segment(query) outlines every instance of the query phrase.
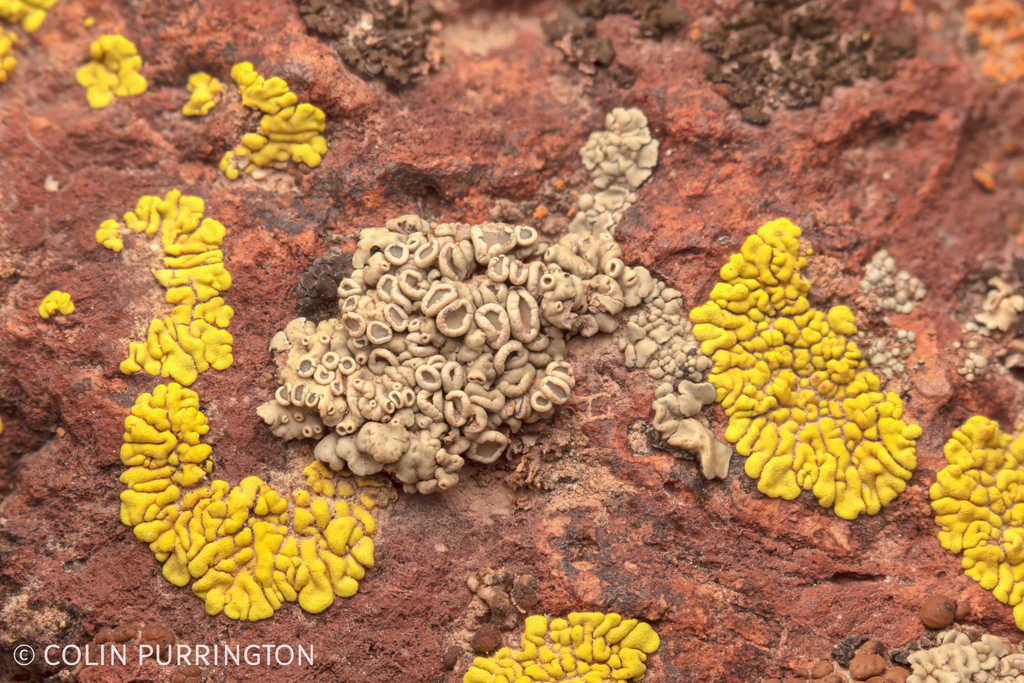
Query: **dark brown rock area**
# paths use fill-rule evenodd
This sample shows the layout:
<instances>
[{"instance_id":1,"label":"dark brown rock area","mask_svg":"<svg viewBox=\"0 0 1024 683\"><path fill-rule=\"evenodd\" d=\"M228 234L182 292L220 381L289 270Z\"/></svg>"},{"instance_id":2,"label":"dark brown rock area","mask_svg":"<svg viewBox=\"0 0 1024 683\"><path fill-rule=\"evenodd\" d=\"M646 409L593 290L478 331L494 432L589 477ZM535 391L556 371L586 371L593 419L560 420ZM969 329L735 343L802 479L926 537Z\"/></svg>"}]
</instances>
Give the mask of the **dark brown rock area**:
<instances>
[{"instance_id":1,"label":"dark brown rock area","mask_svg":"<svg viewBox=\"0 0 1024 683\"><path fill-rule=\"evenodd\" d=\"M1024 257L1008 216L1024 214L1015 156L999 151L1024 132L1024 88L1018 83L996 88L983 80L960 29L963 11L956 4L883 0L835 4L834 20L840 35L867 24L916 34L915 56L899 59L891 79L855 78L802 109L778 108L765 126L750 125L703 74L711 57L692 36L736 15L739 3L678 2L694 24L662 41L637 36L638 18L617 12L595 22L595 34L637 78L627 92L601 69L591 78L566 61L540 28L566 4L553 1L466 0L443 14L439 66L397 90L346 65L331 40L308 28L296 2L59 0L39 31L17 43L18 68L0 88L0 577L0 679L105 681L232 680L457 683L472 660L468 646L452 652L453 631L471 598L466 576L482 567L502 567L538 580L512 595L535 601L529 612L560 617L572 611L615 611L653 623L662 640L645 680L653 682L787 680L851 635L885 643L894 665L926 634L920 606L933 593L964 603L969 625L1020 642L1010 610L972 580L938 543L928 496L951 431L976 412L998 419L1009 432L1021 414L1021 382L1007 373L971 383L958 374L950 346L960 340L965 283L980 272L1011 272L1013 256ZM648 439L655 380L626 368L613 338L574 339L569 352L577 370L574 397L553 419L527 429L506 461L465 467L459 486L435 497L404 495L378 515L375 562L355 595L314 616L288 603L272 619L246 624L208 615L190 589L170 585L150 551L118 518L123 424L134 399L161 380L117 371L129 342L142 340L150 318L169 312L147 243L131 235L118 256L94 242L99 223L133 209L139 197L177 190L204 198L207 215L225 224L224 264L230 272L234 366L201 375L194 385L209 420L216 476L235 484L250 475L281 482L311 462L313 444L275 439L254 412L270 395L265 374L277 372L267 348L272 335L300 312L299 279L331 246L351 254L358 230L410 212L434 221L485 222L496 212L515 212L549 239L565 228L580 182L578 150L617 105L640 107L660 144L660 163L617 229L628 262L646 265L693 306L705 302L723 264L762 223L784 216L803 226L815 307L853 303L866 262L883 247L929 290L912 314L891 314L891 322L917 335L909 383L891 386L905 398L905 418L922 426L917 468L903 495L876 516L845 522L806 493L793 502L766 498L744 472L744 457L734 456L727 479L706 481L691 458L678 458ZM309 174L229 182L216 165L256 120L238 101L228 72L244 59L325 111L330 150ZM258 668L126 666L13 665L15 646L78 645L112 637L129 626L128 649L143 647L145 632L158 644L283 643L313 647L313 666ZM119 32L137 44L149 91L92 111L74 77L94 38ZM223 102L204 118L182 117L188 76L202 69L228 84ZM36 307L55 288L72 294L76 312L42 321ZM993 158L1000 163L991 193L971 178L974 167ZM722 440L726 415L714 404L703 411ZM855 308L859 326L881 332L886 323Z\"/></svg>"}]
</instances>

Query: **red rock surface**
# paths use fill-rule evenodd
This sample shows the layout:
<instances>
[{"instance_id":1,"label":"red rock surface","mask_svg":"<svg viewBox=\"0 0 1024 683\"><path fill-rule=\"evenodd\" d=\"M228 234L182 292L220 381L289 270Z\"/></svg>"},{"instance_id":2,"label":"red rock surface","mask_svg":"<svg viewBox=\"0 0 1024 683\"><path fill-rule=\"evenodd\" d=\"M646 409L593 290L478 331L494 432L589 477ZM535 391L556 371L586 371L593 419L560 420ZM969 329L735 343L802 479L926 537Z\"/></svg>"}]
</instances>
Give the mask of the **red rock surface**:
<instances>
[{"instance_id":1,"label":"red rock surface","mask_svg":"<svg viewBox=\"0 0 1024 683\"><path fill-rule=\"evenodd\" d=\"M888 82L866 81L838 90L817 109L778 112L764 129L745 124L703 77L704 56L690 34L738 4L682 2L695 20L683 35L654 42L630 37L636 20L614 15L598 25L637 80L630 91L580 74L541 35L540 20L558 10L558 2L467 2L447 15L445 65L423 82L396 92L352 76L320 39L308 34L293 2L222 1L142 3L61 0L40 31L20 45L18 69L0 92L0 482L0 677L22 675L9 661L15 645L86 644L102 627L158 625L174 630L180 643L282 643L314 646L314 667L208 668L206 680L333 680L366 683L460 680L472 657L467 650L450 673L441 666L470 598L464 578L476 568L505 566L540 578L538 612L556 616L574 610L617 611L653 622L663 640L646 681L757 681L808 666L847 634L869 634L894 649L921 636L920 603L936 591L970 604L970 623L1019 641L1010 610L961 573L958 559L939 547L927 495L951 430L976 411L1010 424L1020 409L1020 385L1008 377L968 385L957 373L949 345L962 337L956 317L965 281L1023 252L1004 224L1022 209L1021 190L1003 185L990 195L970 175L1022 132L1021 85L992 90L977 77L977 57L962 51L962 11L948 3L921 2L907 14L896 0L841 3L836 15L844 29L863 19L917 29L918 53ZM149 273L153 255L131 237L119 257L99 247L92 236L100 223L133 208L138 197L176 189L205 198L208 214L226 224L225 263L232 275L234 366L201 376L195 385L209 418L218 476L230 480L295 471L312 457L309 444L283 444L259 421L254 408L269 396L254 380L274 368L266 343L295 313L297 276L332 244L351 251L356 230L408 212L435 220L484 221L499 200L530 204L542 189L579 171L578 149L613 106L642 107L663 147L661 164L618 230L627 254L682 291L689 304L703 303L723 262L763 221L786 215L806 228L819 306L852 302L864 263L883 245L930 289L923 306L893 322L917 333L917 358L927 361L904 389L908 415L923 427L917 470L906 492L882 514L847 523L806 495L792 503L761 496L735 457L726 481L705 482L693 461L629 439L649 416L655 382L626 368L612 340L577 340L575 399L556 420L529 430L541 441L567 443L561 458L540 463L541 488L511 490L503 480L519 463L467 468L464 484L438 497L403 496L380 516L376 563L356 595L315 616L288 604L274 618L253 624L206 616L200 599L164 580L149 550L117 519L122 422L137 394L153 389L155 378L117 372L129 340L140 339L150 318L165 310L162 291ZM228 182L215 163L256 121L231 94L204 120L180 115L188 74L204 69L227 81L231 64L250 59L327 112L330 149L321 167L297 183ZM119 31L137 43L151 87L145 95L91 111L73 75L93 38ZM171 680L173 668L86 667L79 681ZM77 311L43 322L34 309L52 288L72 292ZM714 406L707 413L720 436L726 419ZM43 190L47 174L60 183L57 193ZM39 680L61 666L28 672Z\"/></svg>"}]
</instances>

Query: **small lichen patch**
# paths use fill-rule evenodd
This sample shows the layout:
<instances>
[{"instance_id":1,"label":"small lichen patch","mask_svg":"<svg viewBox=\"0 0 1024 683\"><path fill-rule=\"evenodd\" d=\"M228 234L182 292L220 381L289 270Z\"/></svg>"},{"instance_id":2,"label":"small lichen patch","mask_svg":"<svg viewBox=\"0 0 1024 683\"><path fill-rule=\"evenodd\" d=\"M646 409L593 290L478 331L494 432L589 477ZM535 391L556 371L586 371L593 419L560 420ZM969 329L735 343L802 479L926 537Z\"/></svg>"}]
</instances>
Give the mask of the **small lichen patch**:
<instances>
[{"instance_id":1,"label":"small lichen patch","mask_svg":"<svg viewBox=\"0 0 1024 683\"><path fill-rule=\"evenodd\" d=\"M670 382L659 386L655 394L653 427L669 445L697 453L700 459L702 472L706 479L724 478L727 473L733 449L718 441L707 427L694 419L703 406L713 402L716 397L715 387L709 382L695 383L684 379L675 391Z\"/></svg>"},{"instance_id":2,"label":"small lichen patch","mask_svg":"<svg viewBox=\"0 0 1024 683\"><path fill-rule=\"evenodd\" d=\"M251 63L245 62L233 66L231 74L237 85L244 105L264 113L260 123L260 133L249 133L243 136L240 146L225 153L219 167L229 179L237 179L242 171L258 178L268 173L274 168L284 168L289 161L305 164L309 168L317 168L327 150L327 144L323 134L327 121L323 111L309 103L297 103L297 97L289 90L286 82L279 78L265 79L255 72Z\"/></svg>"},{"instance_id":3,"label":"small lichen patch","mask_svg":"<svg viewBox=\"0 0 1024 683\"><path fill-rule=\"evenodd\" d=\"M591 174L597 192L579 194L578 210L570 226L570 232L580 234L614 233L623 213L637 201L635 191L650 178L658 160L659 141L653 138L645 115L638 109L617 108L605 116L605 130L593 132L580 152L582 163Z\"/></svg>"},{"instance_id":4,"label":"small lichen patch","mask_svg":"<svg viewBox=\"0 0 1024 683\"><path fill-rule=\"evenodd\" d=\"M174 307L169 317L152 319L148 328L146 342L130 342L128 356L120 365L121 372L130 375L141 370L155 376L168 377L186 386L191 385L199 374L209 369L224 370L232 364L232 338L226 329L234 313L220 295L231 286L231 278L223 263L222 243L226 230L220 222L203 216L205 206L202 198L182 195L178 190L172 190L165 198L146 196L140 199L134 212L125 213L124 221L132 231L152 237L159 234L164 256L164 268L152 271L158 282L167 289L166 301ZM102 224L96 235L97 241L116 252L121 248L118 222L109 219Z\"/></svg>"},{"instance_id":5,"label":"small lichen patch","mask_svg":"<svg viewBox=\"0 0 1024 683\"><path fill-rule=\"evenodd\" d=\"M345 63L364 78L382 78L393 84L403 85L438 68L442 54L439 33L441 29L441 5L403 0L299 0L299 10L308 27L320 33L335 38L335 50Z\"/></svg>"},{"instance_id":6,"label":"small lichen patch","mask_svg":"<svg viewBox=\"0 0 1024 683\"><path fill-rule=\"evenodd\" d=\"M41 302L38 309L39 314L42 318L47 319L51 316L56 314L67 315L71 314L75 309L70 294L56 290L49 293Z\"/></svg>"},{"instance_id":7,"label":"small lichen patch","mask_svg":"<svg viewBox=\"0 0 1024 683\"><path fill-rule=\"evenodd\" d=\"M90 45L90 62L77 70L76 77L78 83L87 89L87 101L92 108L104 108L112 102L114 97L127 97L140 95L147 90L147 81L139 72L142 67L142 60L135 46L132 42L120 35L103 35Z\"/></svg>"},{"instance_id":8,"label":"small lichen patch","mask_svg":"<svg viewBox=\"0 0 1024 683\"><path fill-rule=\"evenodd\" d=\"M965 10L968 32L978 37L978 44L988 52L982 67L985 76L1000 83L1006 83L1020 78L1024 73L1024 6L1014 0L979 0Z\"/></svg>"},{"instance_id":9,"label":"small lichen patch","mask_svg":"<svg viewBox=\"0 0 1024 683\"><path fill-rule=\"evenodd\" d=\"M163 567L163 576L178 587L192 583L192 591L204 601L208 615L223 613L231 619L255 621L270 617L286 602L297 602L306 611L319 614L333 603L335 597L354 596L367 569L373 566L375 522L371 510L394 501L395 493L386 480L333 473L319 461L305 468L306 485L287 492L277 492L257 477L246 477L237 487L221 480L207 480L213 467L212 448L202 441L209 429L196 393L173 382L140 396L126 420L121 460L128 469L122 474L121 521L132 528L137 538L147 544Z\"/></svg>"},{"instance_id":10,"label":"small lichen patch","mask_svg":"<svg viewBox=\"0 0 1024 683\"><path fill-rule=\"evenodd\" d=\"M625 328L625 334L619 341L619 348L624 352L626 366L630 368L644 368L653 379L672 378L694 382L701 382L705 371L711 368L711 360L701 352L699 345L692 333L692 325L683 306L683 301L678 291L667 287L660 281L655 281L655 286L650 303L631 317Z\"/></svg>"},{"instance_id":11,"label":"small lichen patch","mask_svg":"<svg viewBox=\"0 0 1024 683\"><path fill-rule=\"evenodd\" d=\"M624 619L616 613L570 613L566 619L555 619L550 622L543 616L531 616L526 619L521 650L501 649L489 658L478 657L463 678L464 683L519 683L564 682L609 683L626 680L639 681L645 677L647 656L657 651L661 641L651 626L635 619Z\"/></svg>"},{"instance_id":12,"label":"small lichen patch","mask_svg":"<svg viewBox=\"0 0 1024 683\"><path fill-rule=\"evenodd\" d=\"M962 564L966 574L1004 603L1014 607L1014 617L1018 628L1024 630L1024 491L1024 436L1013 438L1002 432L996 422L982 416L973 416L953 434L943 449L948 465L939 472L930 492L936 522L941 528L938 537L942 546L955 554L963 553Z\"/></svg>"},{"instance_id":13,"label":"small lichen patch","mask_svg":"<svg viewBox=\"0 0 1024 683\"><path fill-rule=\"evenodd\" d=\"M999 277L993 277L987 282L991 288L987 294L981 310L974 315L975 321L982 324L989 330L998 330L1004 332L1016 327L1019 314L1024 310L1024 296L1019 294L1003 279Z\"/></svg>"},{"instance_id":14,"label":"small lichen patch","mask_svg":"<svg viewBox=\"0 0 1024 683\"><path fill-rule=\"evenodd\" d=\"M13 53L13 46L17 39L15 33L0 31L0 83L6 82L9 75L13 72L16 67L17 63Z\"/></svg>"},{"instance_id":15,"label":"small lichen patch","mask_svg":"<svg viewBox=\"0 0 1024 683\"><path fill-rule=\"evenodd\" d=\"M187 85L187 89L191 95L189 100L183 107L182 113L186 116L206 116L215 105L220 101L223 91L223 83L204 72L200 72L190 75Z\"/></svg>"},{"instance_id":16,"label":"small lichen patch","mask_svg":"<svg viewBox=\"0 0 1024 683\"><path fill-rule=\"evenodd\" d=\"M52 8L58 0L0 0L0 19L12 23L20 23L23 30L31 34L40 28L47 15L48 10Z\"/></svg>"},{"instance_id":17,"label":"small lichen patch","mask_svg":"<svg viewBox=\"0 0 1024 683\"><path fill-rule=\"evenodd\" d=\"M913 312L916 302L920 301L927 295L927 290L919 279L902 270L897 271L895 260L884 248L875 254L865 270L865 274L859 285L862 292L866 295L865 308L873 312L890 311L905 314Z\"/></svg>"},{"instance_id":18,"label":"small lichen patch","mask_svg":"<svg viewBox=\"0 0 1024 683\"><path fill-rule=\"evenodd\" d=\"M916 466L915 441L921 434L920 427L902 422L903 401L894 393L882 394L879 378L867 371L858 346L850 339L857 331L851 311L844 306L835 306L826 313L812 309L807 297L812 285L799 274L806 266L806 253L799 248L800 229L784 218L763 225L721 269L721 280L712 290L709 302L691 311L695 335L715 364L709 377L730 421L725 436L747 460L745 469L765 495L793 500L804 490L811 490L823 507L832 507L838 516L851 520L863 513L875 514L902 493Z\"/></svg>"},{"instance_id":19,"label":"small lichen patch","mask_svg":"<svg viewBox=\"0 0 1024 683\"><path fill-rule=\"evenodd\" d=\"M782 106L798 109L816 105L838 85L851 85L855 78L879 77L886 80L895 73L898 59L914 55L917 40L913 34L893 31L874 31L862 21L850 33L840 33L830 4L813 2L774 2L767 0L757 0L742 9L736 17L724 19L717 25L702 33L700 40L702 47L713 55L705 70L706 75L732 104L741 109L744 121L765 125L770 119L771 111Z\"/></svg>"}]
</instances>

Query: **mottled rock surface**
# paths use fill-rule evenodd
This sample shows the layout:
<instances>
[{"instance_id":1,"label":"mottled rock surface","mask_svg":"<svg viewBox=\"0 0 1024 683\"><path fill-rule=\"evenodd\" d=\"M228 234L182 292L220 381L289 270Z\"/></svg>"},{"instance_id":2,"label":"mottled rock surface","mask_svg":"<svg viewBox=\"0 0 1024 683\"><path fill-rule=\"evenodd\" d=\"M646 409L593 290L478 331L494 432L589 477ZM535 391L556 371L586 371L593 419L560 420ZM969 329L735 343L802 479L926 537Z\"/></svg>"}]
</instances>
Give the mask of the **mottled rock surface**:
<instances>
[{"instance_id":1,"label":"mottled rock surface","mask_svg":"<svg viewBox=\"0 0 1024 683\"><path fill-rule=\"evenodd\" d=\"M663 641L645 680L656 682L785 680L850 634L870 635L895 651L924 636L920 605L935 592L969 605L969 624L1019 642L1010 609L961 573L959 559L939 547L927 495L951 431L976 411L1012 426L1021 413L1021 385L1011 375L970 383L958 374L949 347L962 336L957 312L966 284L1010 269L1024 202L1013 171L1021 164L1007 144L1024 130L1024 87L987 85L978 74L982 56L965 52L962 9L952 3L879 0L835 5L841 31L864 21L917 32L917 55L900 61L892 78L838 87L815 108L777 111L766 127L748 125L703 75L707 59L695 37L739 6L679 0L691 20L682 34L644 40L631 16L616 13L596 23L636 82L623 91L606 71L585 77L545 38L540 25L565 5L552 1L450 3L440 33L445 61L436 72L397 90L353 74L324 40L308 30L295 3L61 0L36 34L19 42L17 71L0 88L0 580L0 675L39 680L63 667L13 668L15 645L87 644L104 628L160 626L184 643L288 643L314 646L312 668L204 669L206 680L460 681L472 655L451 655L452 624L465 615L468 573L497 565L538 578L536 612L615 611L653 623ZM917 469L904 494L880 515L844 522L806 493L794 503L763 497L734 457L726 480L706 481L695 464L657 448L647 424L657 381L626 367L613 339L575 340L571 346L577 381L573 400L552 421L537 424L496 466L468 466L458 489L432 497L405 495L379 515L376 561L356 595L315 616L288 604L270 620L243 624L205 614L199 598L166 582L150 551L117 519L122 423L136 396L158 383L148 375L122 376L117 365L154 315L166 312L163 290L149 272L155 256L130 238L117 257L94 242L98 224L132 209L140 196L178 189L206 200L206 213L227 226L223 260L232 275L234 366L205 374L194 384L210 422L217 476L234 483L251 474L272 482L309 464L311 445L274 439L254 411L270 395L256 380L275 369L266 345L273 333L299 313L298 278L332 245L351 253L357 230L409 212L434 220L478 222L517 208L549 238L564 230L580 179L578 150L614 106L639 106L661 144L661 163L617 229L626 254L681 292L689 307L704 302L722 264L762 222L786 215L804 228L816 305L853 304L865 264L882 247L930 293L909 315L891 314L893 324L916 333L915 368L902 390L908 418L922 426ZM326 112L329 152L310 174L229 182L216 164L256 119L231 95L205 118L183 118L187 76L203 69L228 83L231 64L247 59ZM117 31L134 41L144 59L147 93L92 111L73 76L94 38ZM171 680L174 667L82 667L80 681ZM43 321L35 309L53 288L73 294L75 314ZM975 166L998 161L993 193L971 179ZM726 421L719 407L704 409L719 439ZM855 310L861 327L882 329L881 319Z\"/></svg>"}]
</instances>

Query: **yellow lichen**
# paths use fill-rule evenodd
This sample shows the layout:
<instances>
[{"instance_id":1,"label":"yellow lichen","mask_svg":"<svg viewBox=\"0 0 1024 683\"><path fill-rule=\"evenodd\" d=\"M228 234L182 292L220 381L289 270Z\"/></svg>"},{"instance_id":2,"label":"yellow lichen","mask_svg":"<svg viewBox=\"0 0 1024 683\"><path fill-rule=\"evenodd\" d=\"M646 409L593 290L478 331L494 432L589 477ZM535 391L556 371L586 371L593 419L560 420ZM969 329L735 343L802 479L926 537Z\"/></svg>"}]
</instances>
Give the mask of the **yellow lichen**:
<instances>
[{"instance_id":1,"label":"yellow lichen","mask_svg":"<svg viewBox=\"0 0 1024 683\"><path fill-rule=\"evenodd\" d=\"M169 582L182 587L193 581L192 589L204 602L209 615L224 613L228 618L253 621L270 617L285 602L296 602L308 612L319 613L331 605L336 597L354 596L366 569L373 566L374 507L390 504L397 495L385 479L357 478L334 472L318 461L305 468L306 486L281 494L256 477L246 477L237 487L221 480L207 480L212 468L212 447L201 442L209 427L196 393L172 382L139 397L126 420L121 460L128 469L122 474L121 521L134 529L136 537L149 545Z\"/></svg>"},{"instance_id":2,"label":"yellow lichen","mask_svg":"<svg viewBox=\"0 0 1024 683\"><path fill-rule=\"evenodd\" d=\"M102 223L100 227L96 232L95 237L97 243L108 249L117 253L123 248L123 242L120 237L117 221L113 220L107 220Z\"/></svg>"},{"instance_id":3,"label":"yellow lichen","mask_svg":"<svg viewBox=\"0 0 1024 683\"><path fill-rule=\"evenodd\" d=\"M47 319L54 314L68 315L75 310L70 294L55 290L45 296L39 306L39 314L42 318Z\"/></svg>"},{"instance_id":4,"label":"yellow lichen","mask_svg":"<svg viewBox=\"0 0 1024 683\"><path fill-rule=\"evenodd\" d=\"M90 62L77 70L76 77L78 83L87 89L87 98L91 108L103 108L110 104L115 96L122 97L136 96L146 91L147 83L145 79L139 72L142 67L142 61L134 44L120 35L103 35L90 45Z\"/></svg>"},{"instance_id":5,"label":"yellow lichen","mask_svg":"<svg viewBox=\"0 0 1024 683\"><path fill-rule=\"evenodd\" d=\"M55 5L58 0L0 0L0 19L13 23L20 22L22 27L27 33L31 33L39 29L47 15L47 11Z\"/></svg>"},{"instance_id":6,"label":"yellow lichen","mask_svg":"<svg viewBox=\"0 0 1024 683\"><path fill-rule=\"evenodd\" d=\"M1004 603L1014 607L1014 618L1018 628L1024 631L1024 434L1014 439L1001 431L998 423L982 416L973 416L953 434L943 449L948 465L939 472L930 492L936 522L941 528L938 537L942 546L955 554L963 553L962 565L966 574Z\"/></svg>"},{"instance_id":7,"label":"yellow lichen","mask_svg":"<svg viewBox=\"0 0 1024 683\"><path fill-rule=\"evenodd\" d=\"M918 426L901 422L903 404L895 393L882 394L880 379L865 369L860 350L850 338L857 331L851 311L842 305L831 308L827 314L811 309L807 297L811 284L799 276L807 262L799 247L800 228L782 218L764 225L721 270L721 282L714 287L708 303L691 311L695 337L702 342L702 351L715 362L709 378L729 419L726 437L746 459L746 474L759 480L758 489L769 496L795 500L802 490L811 490L823 507L832 507L841 518L854 519L861 513L875 514L902 493L916 466L915 441L922 433Z\"/></svg>"},{"instance_id":8,"label":"yellow lichen","mask_svg":"<svg viewBox=\"0 0 1024 683\"><path fill-rule=\"evenodd\" d=\"M0 83L4 83L15 68L17 63L12 48L17 39L14 33L0 31Z\"/></svg>"},{"instance_id":9,"label":"yellow lichen","mask_svg":"<svg viewBox=\"0 0 1024 683\"><path fill-rule=\"evenodd\" d=\"M264 79L255 72L251 63L245 62L234 66L231 73L238 86L244 105L264 113L260 125L260 132L245 134L239 147L225 153L220 164L221 169L229 179L237 179L241 170L252 175L255 171L291 161L305 164L311 168L318 166L327 150L327 144L323 135L326 119L322 110L308 103L297 104L297 97L289 91L287 83L279 78Z\"/></svg>"},{"instance_id":10,"label":"yellow lichen","mask_svg":"<svg viewBox=\"0 0 1024 683\"><path fill-rule=\"evenodd\" d=\"M544 616L531 616L526 619L521 651L513 651L504 647L489 658L478 657L463 677L464 683L539 683L543 682L608 683L627 680L638 681L644 678L647 656L655 652L660 644L659 637L650 625L612 613L570 613L567 619L553 619L550 624Z\"/></svg>"},{"instance_id":11,"label":"yellow lichen","mask_svg":"<svg viewBox=\"0 0 1024 683\"><path fill-rule=\"evenodd\" d=\"M226 330L234 312L219 295L231 286L231 277L223 265L222 244L226 229L218 221L203 217L204 203L200 197L182 196L178 190L172 190L165 198L146 196L140 199L134 212L125 213L124 222L135 232L153 236L159 232L163 250L165 268L152 271L158 282L167 289L166 301L173 306L170 316L150 320L146 343L130 342L128 356L120 365L121 372L129 375L142 370L152 375L168 377L184 385L191 385L199 374L209 369L224 370L232 364L232 337ZM108 248L118 252L121 244L116 221L103 222L95 238Z\"/></svg>"},{"instance_id":12,"label":"yellow lichen","mask_svg":"<svg viewBox=\"0 0 1024 683\"><path fill-rule=\"evenodd\" d=\"M183 106L183 115L188 116L206 116L213 107L220 101L223 90L223 86L220 81L205 72L191 74L186 87L191 94L189 101Z\"/></svg>"}]
</instances>

